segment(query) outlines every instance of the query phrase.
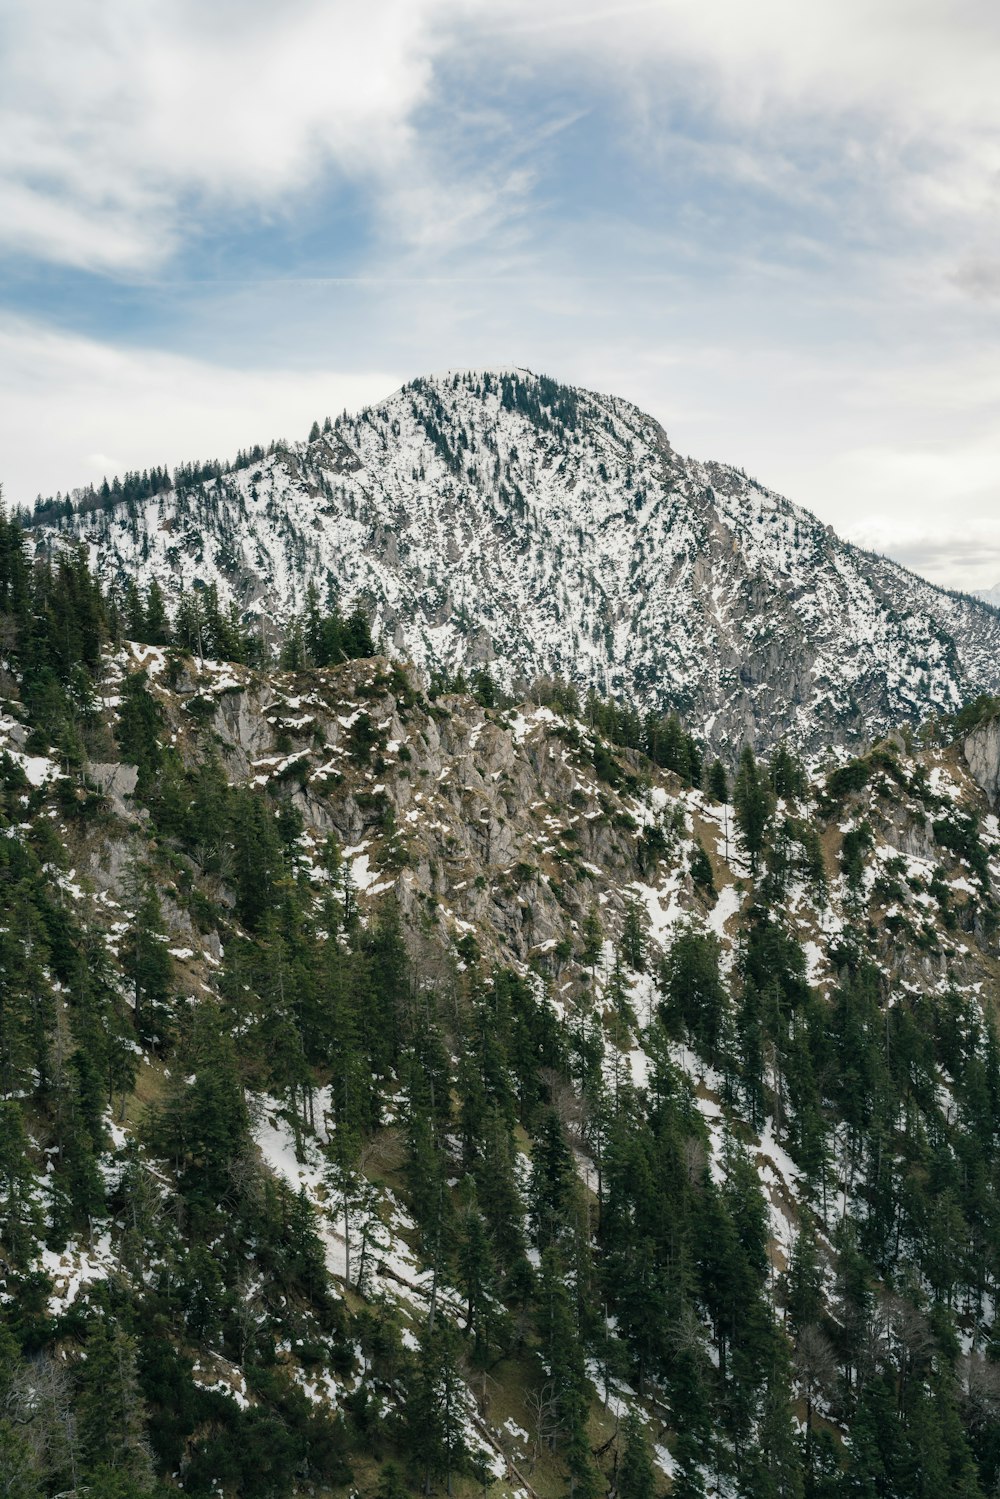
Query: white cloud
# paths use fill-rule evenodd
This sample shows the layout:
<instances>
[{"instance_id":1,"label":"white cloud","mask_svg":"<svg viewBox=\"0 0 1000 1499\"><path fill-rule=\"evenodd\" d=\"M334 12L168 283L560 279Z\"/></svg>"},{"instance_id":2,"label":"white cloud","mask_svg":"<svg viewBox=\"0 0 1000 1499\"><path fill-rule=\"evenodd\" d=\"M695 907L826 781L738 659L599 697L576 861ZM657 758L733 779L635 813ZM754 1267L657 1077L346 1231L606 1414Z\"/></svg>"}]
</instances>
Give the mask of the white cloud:
<instances>
[{"instance_id":1,"label":"white cloud","mask_svg":"<svg viewBox=\"0 0 1000 1499\"><path fill-rule=\"evenodd\" d=\"M541 10L533 0L503 0L480 19L483 29L547 52L590 57L605 66L624 65L638 76L672 59L699 70L685 86L700 91L711 106L747 123L790 111L807 115L861 110L873 117L895 118L914 130L996 127L1000 119L995 66L1000 45L1000 14L990 0L883 0L874 6L867 0L765 0L747 6L743 0L659 0L610 6L600 0L552 0ZM466 11L477 13L476 0L468 0Z\"/></svg>"},{"instance_id":2,"label":"white cloud","mask_svg":"<svg viewBox=\"0 0 1000 1499\"><path fill-rule=\"evenodd\" d=\"M959 588L965 591L987 591L1000 583L1000 520L987 517L964 517L952 514L947 520L935 522L926 520L908 521L897 515L874 515L848 529L848 539L868 549L892 556L916 572L946 586Z\"/></svg>"},{"instance_id":3,"label":"white cloud","mask_svg":"<svg viewBox=\"0 0 1000 1499\"><path fill-rule=\"evenodd\" d=\"M124 271L147 265L152 258L166 257L177 244L177 232L169 226L164 208L135 200L100 208L20 182L0 177L0 241L12 249L45 260L53 259L77 267ZM158 240L153 253L150 234L156 224L159 229Z\"/></svg>"},{"instance_id":4,"label":"white cloud","mask_svg":"<svg viewBox=\"0 0 1000 1499\"><path fill-rule=\"evenodd\" d=\"M519 214L534 181L529 161L518 174L482 154L455 177L468 121L455 114L453 151L425 128L428 107L449 111L446 64L545 82L552 67L581 74L630 112L645 152L678 100L739 131L741 145L720 144L718 170L797 195L811 187L788 163L800 142L818 131L845 171L882 183L913 216L973 216L996 202L1000 151L1000 9L984 0L879 0L758 0L675 0L609 5L603 0L494 0L370 0L361 6L345 0L212 0L46 0L8 0L0 42L0 242L52 260L110 270L146 270L166 260L200 218L223 209L284 209L332 173L364 183L385 208L385 226L404 243L435 250L491 230L505 213Z\"/></svg>"},{"instance_id":5,"label":"white cloud","mask_svg":"<svg viewBox=\"0 0 1000 1499\"><path fill-rule=\"evenodd\" d=\"M38 492L48 495L127 470L166 463L168 467L197 458L230 458L240 448L268 442L272 437L305 438L311 421L377 400L399 386L401 378L393 373L341 370L234 369L150 350L119 350L90 340L55 334L21 322L0 326L0 451L5 454L4 491L8 504L31 504Z\"/></svg>"},{"instance_id":6,"label":"white cloud","mask_svg":"<svg viewBox=\"0 0 1000 1499\"><path fill-rule=\"evenodd\" d=\"M637 152L648 162L678 150L677 131L689 132L703 159L702 170L759 186L799 201L850 185L865 192L869 212L877 201L918 229L940 232L948 225L987 222L986 241L995 240L1000 193L1000 9L990 0L783 0L666 0L611 6L601 0L555 0L540 9L534 0L505 0L481 16L480 26L514 55L531 55L540 74L546 64L585 66L595 88L613 92L631 123Z\"/></svg>"},{"instance_id":7,"label":"white cloud","mask_svg":"<svg viewBox=\"0 0 1000 1499\"><path fill-rule=\"evenodd\" d=\"M411 114L428 96L434 40L426 0L385 0L363 5L292 0L280 5L160 0L138 6L131 0L49 0L44 6L12 0L0 55L0 231L7 243L55 260L86 266L145 269L167 257L183 232L186 215L219 206L273 205L314 184L332 166L351 178L393 177L412 152Z\"/></svg>"},{"instance_id":8,"label":"white cloud","mask_svg":"<svg viewBox=\"0 0 1000 1499\"><path fill-rule=\"evenodd\" d=\"M128 464L122 462L119 458L103 453L91 453L83 460L86 467L95 474L102 476L110 476L123 473L130 468Z\"/></svg>"}]
</instances>

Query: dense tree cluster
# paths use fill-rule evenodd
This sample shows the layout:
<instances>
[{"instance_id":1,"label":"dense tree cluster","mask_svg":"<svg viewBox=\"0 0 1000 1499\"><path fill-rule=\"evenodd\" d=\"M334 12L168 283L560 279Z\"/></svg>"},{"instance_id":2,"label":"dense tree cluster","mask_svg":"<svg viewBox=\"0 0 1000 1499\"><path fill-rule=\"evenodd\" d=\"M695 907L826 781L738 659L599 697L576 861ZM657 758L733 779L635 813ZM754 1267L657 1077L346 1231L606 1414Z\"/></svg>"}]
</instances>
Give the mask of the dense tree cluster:
<instances>
[{"instance_id":1,"label":"dense tree cluster","mask_svg":"<svg viewBox=\"0 0 1000 1499\"><path fill-rule=\"evenodd\" d=\"M95 717L94 680L100 669L100 655L107 633L107 610L99 588L89 571L83 549L61 551L57 558L47 555L31 563L19 524L0 512L0 618L4 672L11 687L19 677L20 691L38 745L53 746L67 763L79 764L83 751L83 736Z\"/></svg>"},{"instance_id":2,"label":"dense tree cluster","mask_svg":"<svg viewBox=\"0 0 1000 1499\"><path fill-rule=\"evenodd\" d=\"M372 655L376 652L366 611L359 605L345 618L333 600L324 611L320 606L318 592L313 584L307 588L305 613L293 620L287 633L281 656L282 667L294 670L340 664L348 660Z\"/></svg>"},{"instance_id":3,"label":"dense tree cluster","mask_svg":"<svg viewBox=\"0 0 1000 1499\"><path fill-rule=\"evenodd\" d=\"M66 494L47 498L38 495L31 510L19 513L16 518L26 528L37 526L59 526L60 522L76 515L82 516L124 508L131 517L137 516L140 504L173 490L197 489L255 464L281 450L280 443L272 442L267 449L256 444L246 450L240 450L233 461L212 460L191 462L177 466L171 473L165 465L142 470L128 471L122 476L116 476L110 481L105 477L100 486L89 485Z\"/></svg>"}]
</instances>

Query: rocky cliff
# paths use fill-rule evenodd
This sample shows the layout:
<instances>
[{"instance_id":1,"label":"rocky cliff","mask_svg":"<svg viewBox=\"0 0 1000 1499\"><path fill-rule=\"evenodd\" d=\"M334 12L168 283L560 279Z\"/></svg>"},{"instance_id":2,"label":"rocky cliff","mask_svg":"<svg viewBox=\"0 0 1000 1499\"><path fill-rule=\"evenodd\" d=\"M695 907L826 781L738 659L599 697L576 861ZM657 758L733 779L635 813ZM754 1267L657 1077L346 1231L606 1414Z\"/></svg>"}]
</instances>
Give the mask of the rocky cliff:
<instances>
[{"instance_id":1,"label":"rocky cliff","mask_svg":"<svg viewBox=\"0 0 1000 1499\"><path fill-rule=\"evenodd\" d=\"M1000 805L1000 719L994 717L987 720L965 736L963 743L964 755L972 776L983 791L994 809Z\"/></svg>"}]
</instances>

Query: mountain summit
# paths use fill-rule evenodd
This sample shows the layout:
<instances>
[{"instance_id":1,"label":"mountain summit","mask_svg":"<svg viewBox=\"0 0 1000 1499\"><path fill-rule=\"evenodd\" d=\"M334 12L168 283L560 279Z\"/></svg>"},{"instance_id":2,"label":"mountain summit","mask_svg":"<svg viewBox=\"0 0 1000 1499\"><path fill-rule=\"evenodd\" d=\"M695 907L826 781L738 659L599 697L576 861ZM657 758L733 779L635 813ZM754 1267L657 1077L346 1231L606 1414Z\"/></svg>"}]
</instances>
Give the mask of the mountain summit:
<instances>
[{"instance_id":1,"label":"mountain summit","mask_svg":"<svg viewBox=\"0 0 1000 1499\"><path fill-rule=\"evenodd\" d=\"M807 748L867 738L900 722L954 709L971 694L1000 687L1000 613L978 601L937 589L888 560L849 546L814 516L732 467L678 456L658 423L625 400L565 386L525 370L450 373L415 380L375 407L315 429L309 442L275 448L227 470L181 470L173 486L145 499L97 497L58 522L60 531L86 539L104 579L158 579L171 594L216 585L220 600L279 628L304 607L308 585L346 605L361 599L391 649L426 668L450 671L487 663L508 688L551 673L647 708L677 707L718 749L791 737Z\"/></svg>"}]
</instances>

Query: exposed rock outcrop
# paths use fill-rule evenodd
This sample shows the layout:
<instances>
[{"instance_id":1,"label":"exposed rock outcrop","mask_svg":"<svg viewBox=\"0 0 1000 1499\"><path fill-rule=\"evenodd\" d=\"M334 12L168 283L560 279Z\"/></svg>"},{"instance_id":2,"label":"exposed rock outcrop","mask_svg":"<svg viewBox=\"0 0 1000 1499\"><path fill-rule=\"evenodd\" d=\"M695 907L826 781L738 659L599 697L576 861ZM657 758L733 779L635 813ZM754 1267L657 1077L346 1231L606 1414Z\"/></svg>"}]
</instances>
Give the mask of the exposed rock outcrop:
<instances>
[{"instance_id":1,"label":"exposed rock outcrop","mask_svg":"<svg viewBox=\"0 0 1000 1499\"><path fill-rule=\"evenodd\" d=\"M966 760L973 777L986 794L993 808L1000 806L1000 716L979 725L965 737L963 747Z\"/></svg>"}]
</instances>

